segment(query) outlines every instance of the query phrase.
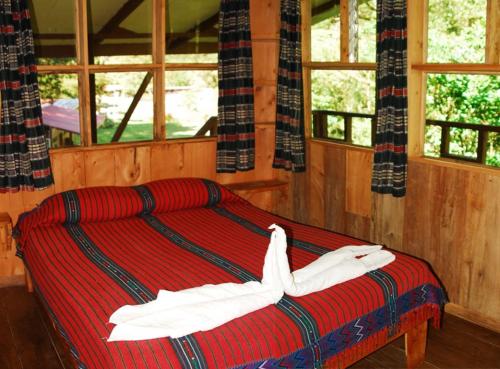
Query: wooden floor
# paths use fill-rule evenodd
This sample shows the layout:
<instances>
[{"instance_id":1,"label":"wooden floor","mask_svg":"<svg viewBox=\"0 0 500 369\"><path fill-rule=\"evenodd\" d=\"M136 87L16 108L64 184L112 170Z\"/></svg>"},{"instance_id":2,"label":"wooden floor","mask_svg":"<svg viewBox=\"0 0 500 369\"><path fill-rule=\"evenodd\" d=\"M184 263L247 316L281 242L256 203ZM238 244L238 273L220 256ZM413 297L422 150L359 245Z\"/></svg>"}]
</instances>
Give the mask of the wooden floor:
<instances>
[{"instance_id":1,"label":"wooden floor","mask_svg":"<svg viewBox=\"0 0 500 369\"><path fill-rule=\"evenodd\" d=\"M66 351L62 347L59 337L55 334L47 317L41 310L34 294L28 294L23 286L0 288L0 369L52 369L71 368L71 361ZM426 369L449 368L489 369L500 368L500 334L488 330L447 314L441 330L430 329L426 360L422 367ZM399 339L353 366L357 369L366 368L405 368L404 344L403 339Z\"/></svg>"}]
</instances>

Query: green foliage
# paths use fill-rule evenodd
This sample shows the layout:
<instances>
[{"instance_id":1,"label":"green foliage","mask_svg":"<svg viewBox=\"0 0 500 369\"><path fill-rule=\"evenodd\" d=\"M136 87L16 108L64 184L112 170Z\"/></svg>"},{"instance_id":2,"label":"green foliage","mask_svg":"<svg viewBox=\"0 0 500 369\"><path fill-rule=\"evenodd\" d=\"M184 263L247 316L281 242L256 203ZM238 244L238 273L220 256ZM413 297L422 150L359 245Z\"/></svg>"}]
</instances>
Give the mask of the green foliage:
<instances>
[{"instance_id":1,"label":"green foliage","mask_svg":"<svg viewBox=\"0 0 500 369\"><path fill-rule=\"evenodd\" d=\"M426 110L428 119L477 124L500 126L500 78L496 76L435 74L427 77L427 101ZM450 153L468 157L476 157L476 153L478 141L477 132L469 129L454 128L450 130ZM440 132L436 126L426 130L426 154L434 156L439 155ZM500 139L499 135L490 134L487 158L487 164L499 167Z\"/></svg>"},{"instance_id":2,"label":"green foliage","mask_svg":"<svg viewBox=\"0 0 500 369\"><path fill-rule=\"evenodd\" d=\"M126 142L141 141L152 140L153 136L153 123L148 123L146 124L128 124L119 141L120 142ZM111 124L102 125L98 128L97 132L98 144L110 143L113 136L119 123L115 123Z\"/></svg>"},{"instance_id":3,"label":"green foliage","mask_svg":"<svg viewBox=\"0 0 500 369\"><path fill-rule=\"evenodd\" d=\"M480 63L484 62L484 58L486 27L486 0L429 0L429 20L428 33L429 37L428 48L428 62L454 63Z\"/></svg>"}]
</instances>

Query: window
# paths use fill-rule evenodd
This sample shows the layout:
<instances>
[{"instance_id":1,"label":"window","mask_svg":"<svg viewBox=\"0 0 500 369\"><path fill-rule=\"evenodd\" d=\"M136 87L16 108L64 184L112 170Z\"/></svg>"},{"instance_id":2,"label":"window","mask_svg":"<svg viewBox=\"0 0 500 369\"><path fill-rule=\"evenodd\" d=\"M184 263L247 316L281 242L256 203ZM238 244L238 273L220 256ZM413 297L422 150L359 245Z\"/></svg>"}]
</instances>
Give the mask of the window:
<instances>
[{"instance_id":1,"label":"window","mask_svg":"<svg viewBox=\"0 0 500 369\"><path fill-rule=\"evenodd\" d=\"M500 81L498 61L498 53L494 45L498 43L499 36L490 20L494 12L500 12L494 1L480 0L472 0L464 2L456 0L428 0L428 39L427 62L436 64L425 64L413 66L418 70L422 70L426 82L425 101L425 122L424 155L437 158L448 158L484 164L495 167L500 167Z\"/></svg>"},{"instance_id":2,"label":"window","mask_svg":"<svg viewBox=\"0 0 500 369\"><path fill-rule=\"evenodd\" d=\"M217 78L218 22L219 0L194 0L189 2L172 0L112 1L90 0L38 0L30 2L39 75L39 82L44 119L51 148L176 138L202 137L215 134L217 125ZM164 2L165 13L157 11Z\"/></svg>"},{"instance_id":3,"label":"window","mask_svg":"<svg viewBox=\"0 0 500 369\"><path fill-rule=\"evenodd\" d=\"M314 138L327 139L355 145L372 146L372 136L375 129L375 92L376 0L343 0L336 2L312 0L310 13L311 23L310 61L305 60L304 65L306 72L310 74L312 132Z\"/></svg>"},{"instance_id":4,"label":"window","mask_svg":"<svg viewBox=\"0 0 500 369\"><path fill-rule=\"evenodd\" d=\"M485 59L486 21L487 0L428 0L428 62L437 63L484 63Z\"/></svg>"},{"instance_id":5,"label":"window","mask_svg":"<svg viewBox=\"0 0 500 369\"><path fill-rule=\"evenodd\" d=\"M167 0L166 25L166 46L165 101L166 111L165 118L167 139L211 136L216 135L217 125L218 81L217 76L218 41L219 1L215 0L208 1L204 0L179 1Z\"/></svg>"}]
</instances>

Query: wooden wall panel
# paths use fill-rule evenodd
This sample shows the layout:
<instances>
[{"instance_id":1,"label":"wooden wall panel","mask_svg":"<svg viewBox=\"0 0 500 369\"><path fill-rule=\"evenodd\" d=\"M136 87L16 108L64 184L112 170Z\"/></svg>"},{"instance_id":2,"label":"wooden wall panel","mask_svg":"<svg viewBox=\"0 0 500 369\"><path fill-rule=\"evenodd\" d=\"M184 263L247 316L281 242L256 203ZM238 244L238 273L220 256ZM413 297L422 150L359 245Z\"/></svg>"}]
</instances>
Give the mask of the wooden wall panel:
<instances>
[{"instance_id":1,"label":"wooden wall panel","mask_svg":"<svg viewBox=\"0 0 500 369\"><path fill-rule=\"evenodd\" d=\"M313 159L309 161L309 171L310 175L309 182L309 205L307 210L309 217L308 223L316 226L323 227L325 224L325 165L324 161L325 153L325 149L324 145L312 144L310 146L310 155Z\"/></svg>"},{"instance_id":2,"label":"wooden wall panel","mask_svg":"<svg viewBox=\"0 0 500 369\"><path fill-rule=\"evenodd\" d=\"M407 195L403 198L370 193L371 151L319 141L308 141L310 148L308 175L305 179L292 176L290 205L292 209L289 213L295 220L328 228L417 256L427 261L444 284L451 302L450 311L465 318L500 331L500 274L498 266L500 259L500 171L425 159L410 159ZM303 199L307 199L306 207Z\"/></svg>"},{"instance_id":3,"label":"wooden wall panel","mask_svg":"<svg viewBox=\"0 0 500 369\"><path fill-rule=\"evenodd\" d=\"M150 181L151 177L150 167L151 153L151 148L146 146L147 147L133 147L116 150L113 151L114 167L114 175L115 181L114 185L123 186L130 186L139 184Z\"/></svg>"},{"instance_id":4,"label":"wooden wall panel","mask_svg":"<svg viewBox=\"0 0 500 369\"><path fill-rule=\"evenodd\" d=\"M54 188L55 192L60 192L68 190L80 188L85 186L85 168L84 153L80 151L78 152L64 152L55 152L52 156L52 169L54 177Z\"/></svg>"},{"instance_id":5,"label":"wooden wall panel","mask_svg":"<svg viewBox=\"0 0 500 369\"><path fill-rule=\"evenodd\" d=\"M372 220L370 241L379 244L387 245L397 250L403 250L403 232L402 234L404 218L404 198L397 198L390 196L372 193Z\"/></svg>"},{"instance_id":6,"label":"wooden wall panel","mask_svg":"<svg viewBox=\"0 0 500 369\"><path fill-rule=\"evenodd\" d=\"M500 302L498 298L500 294L500 275L497 265L500 260L500 229L498 225L500 202L498 191L500 187L500 176L419 162L412 162L409 179L408 194L405 206L404 233L404 251L429 261L446 288L450 301L472 312L475 317L483 316L485 320L500 322Z\"/></svg>"},{"instance_id":7,"label":"wooden wall panel","mask_svg":"<svg viewBox=\"0 0 500 369\"><path fill-rule=\"evenodd\" d=\"M366 150L360 151L352 150L348 150L346 157L346 202L345 207L346 211L355 214L365 217L369 217L371 213L371 172L373 160L373 152Z\"/></svg>"},{"instance_id":8,"label":"wooden wall panel","mask_svg":"<svg viewBox=\"0 0 500 369\"><path fill-rule=\"evenodd\" d=\"M325 227L343 233L346 231L345 203L346 193L346 151L337 147L321 144L326 150L323 160L325 165L325 180L324 189L325 193L324 200L324 207Z\"/></svg>"},{"instance_id":9,"label":"wooden wall panel","mask_svg":"<svg viewBox=\"0 0 500 369\"><path fill-rule=\"evenodd\" d=\"M115 176L115 169L114 154L112 149L100 149L96 150L87 151L84 153L85 183L87 187L102 186L111 186L116 183Z\"/></svg>"},{"instance_id":10,"label":"wooden wall panel","mask_svg":"<svg viewBox=\"0 0 500 369\"><path fill-rule=\"evenodd\" d=\"M261 123L274 122L276 118L276 86L260 85L256 85L254 89L254 98L255 120L257 123Z\"/></svg>"}]
</instances>

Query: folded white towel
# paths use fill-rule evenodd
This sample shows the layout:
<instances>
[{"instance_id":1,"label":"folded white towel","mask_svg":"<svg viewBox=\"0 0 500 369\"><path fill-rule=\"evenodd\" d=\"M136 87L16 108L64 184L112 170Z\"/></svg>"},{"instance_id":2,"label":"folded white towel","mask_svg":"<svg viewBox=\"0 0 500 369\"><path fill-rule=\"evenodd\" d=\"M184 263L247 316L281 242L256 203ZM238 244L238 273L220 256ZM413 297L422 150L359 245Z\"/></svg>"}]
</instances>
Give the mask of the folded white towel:
<instances>
[{"instance_id":1,"label":"folded white towel","mask_svg":"<svg viewBox=\"0 0 500 369\"><path fill-rule=\"evenodd\" d=\"M346 246L323 255L313 262L304 267L291 273L286 252L287 244L287 238L283 229L273 224L270 228L274 230L271 236L271 244L276 243L277 255L277 262L279 266L281 280L286 294L293 296L302 296L323 290L332 286L358 277L366 273L384 266L395 260L395 255L385 250L381 250L382 246L378 245L370 246ZM356 256L367 255L360 258Z\"/></svg>"},{"instance_id":2,"label":"folded white towel","mask_svg":"<svg viewBox=\"0 0 500 369\"><path fill-rule=\"evenodd\" d=\"M324 255L305 267L291 273L286 251L287 247L286 235L283 229L272 224L273 231L264 262L262 282L253 281L241 284L233 283L226 283L215 285L210 284L174 292L161 289L156 300L140 305L126 305L114 312L110 318L111 323L116 324L108 341L140 340L167 337L177 338L194 332L210 330L234 319L278 302L285 293L294 296L301 296L318 291L357 277L388 264L395 259L394 255L378 246L347 246Z\"/></svg>"},{"instance_id":3,"label":"folded white towel","mask_svg":"<svg viewBox=\"0 0 500 369\"><path fill-rule=\"evenodd\" d=\"M120 308L112 314L109 321L116 325L107 341L144 340L165 337L178 338L197 331L204 331L212 329L234 319L263 308L279 301L283 295L283 288L279 275L278 267L276 263L276 243L270 243L264 261L262 282L252 281L243 284L233 283L226 283L215 285L209 284L202 286L173 292L164 290L160 290L156 300L140 305L127 305Z\"/></svg>"}]
</instances>

